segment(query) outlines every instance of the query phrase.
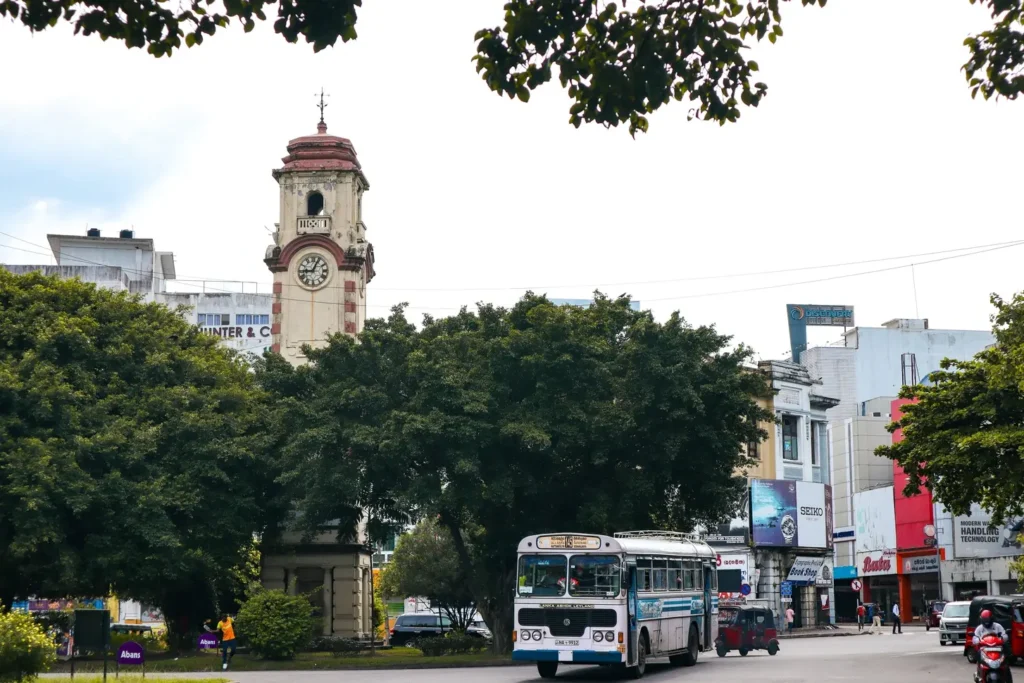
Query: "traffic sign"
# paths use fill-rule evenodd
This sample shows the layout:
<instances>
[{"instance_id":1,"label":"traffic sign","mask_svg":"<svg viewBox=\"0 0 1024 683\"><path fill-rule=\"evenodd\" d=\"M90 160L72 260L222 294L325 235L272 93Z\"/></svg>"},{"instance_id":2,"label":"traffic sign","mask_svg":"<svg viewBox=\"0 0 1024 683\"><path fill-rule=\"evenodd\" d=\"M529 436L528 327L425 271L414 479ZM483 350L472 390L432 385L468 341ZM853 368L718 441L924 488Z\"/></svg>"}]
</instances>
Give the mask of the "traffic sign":
<instances>
[{"instance_id":1,"label":"traffic sign","mask_svg":"<svg viewBox=\"0 0 1024 683\"><path fill-rule=\"evenodd\" d=\"M741 585L740 592L743 596L748 596L751 592L751 588L749 584L745 583Z\"/></svg>"},{"instance_id":2,"label":"traffic sign","mask_svg":"<svg viewBox=\"0 0 1024 683\"><path fill-rule=\"evenodd\" d=\"M856 591L860 591L862 587L862 585L861 581L855 579L851 582L851 586L852 590Z\"/></svg>"},{"instance_id":3,"label":"traffic sign","mask_svg":"<svg viewBox=\"0 0 1024 683\"><path fill-rule=\"evenodd\" d=\"M786 597L792 597L792 590L793 586L792 582L788 581L783 581L780 585L781 596Z\"/></svg>"}]
</instances>

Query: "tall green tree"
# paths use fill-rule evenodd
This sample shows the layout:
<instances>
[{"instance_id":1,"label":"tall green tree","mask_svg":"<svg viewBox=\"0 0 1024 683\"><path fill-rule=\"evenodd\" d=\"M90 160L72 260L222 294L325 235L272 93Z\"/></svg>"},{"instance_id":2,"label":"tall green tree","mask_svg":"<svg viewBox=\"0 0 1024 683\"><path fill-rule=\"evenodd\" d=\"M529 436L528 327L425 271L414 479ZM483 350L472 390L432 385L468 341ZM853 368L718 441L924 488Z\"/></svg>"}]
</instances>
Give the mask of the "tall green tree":
<instances>
[{"instance_id":1,"label":"tall green tree","mask_svg":"<svg viewBox=\"0 0 1024 683\"><path fill-rule=\"evenodd\" d=\"M915 494L925 487L955 515L969 514L972 503L978 503L991 512L997 524L1006 517L1024 514L1024 296L1017 294L1010 302L992 295L995 344L967 361L943 360L941 371L930 374L933 385L902 388L901 397L918 399L916 403L904 405L902 419L890 425L890 430L903 429L903 441L878 448L876 453L895 459L909 476L905 493Z\"/></svg>"},{"instance_id":2,"label":"tall green tree","mask_svg":"<svg viewBox=\"0 0 1024 683\"><path fill-rule=\"evenodd\" d=\"M725 123L738 120L742 106L757 106L767 92L767 85L756 80L758 65L744 55L755 41L775 41L783 35L780 8L784 0L622 0L621 5L603 0L507 0L502 24L477 31L477 69L493 92L527 101L533 91L557 77L572 101L569 123L594 122L611 126L628 123L631 134L648 129L647 115L673 100L689 102L690 117ZM302 38L317 51L356 38L357 12L364 0L231 0L216 5L213 0L186 0L176 3L159 0L0 0L0 16L10 16L36 32L61 23L73 23L76 33L121 41L129 48L144 48L159 58L183 46L196 47L234 19L249 32L275 8L274 30L291 44ZM1016 98L1024 89L1024 0L960 0L984 6L991 12L994 27L964 39L970 56L963 67L973 96ZM827 0L800 0L801 4L826 6Z\"/></svg>"},{"instance_id":3,"label":"tall green tree","mask_svg":"<svg viewBox=\"0 0 1024 683\"><path fill-rule=\"evenodd\" d=\"M269 409L247 366L168 308L80 282L31 274L18 277L0 269L0 601L9 606L14 596L87 596L116 594L160 606L174 631L196 629L215 606L218 591L230 590L234 568L244 566L251 553L254 534L271 525L282 503L273 498L276 472L263 426Z\"/></svg>"},{"instance_id":4,"label":"tall green tree","mask_svg":"<svg viewBox=\"0 0 1024 683\"><path fill-rule=\"evenodd\" d=\"M510 310L487 305L444 319L426 318L420 331L407 321L400 307L386 320L368 321L358 343L337 336L324 348L309 351L310 364L295 371L279 366L267 382L298 391L285 399L294 436L285 458L304 522L312 528L330 519L358 520L362 507L383 524L389 519L434 516L447 529L477 606L491 627L498 648L509 648L517 542L528 534L556 530L607 532L633 528L691 529L695 524L717 522L736 513L746 480L734 473L748 462L743 444L765 437L757 423L773 418L752 400L769 392L763 376L742 369L751 352L744 347L728 350L729 339L708 327L692 328L677 314L661 325L647 312L632 311L626 299L613 301L599 295L592 308L559 307L531 293Z\"/></svg>"},{"instance_id":5,"label":"tall green tree","mask_svg":"<svg viewBox=\"0 0 1024 683\"><path fill-rule=\"evenodd\" d=\"M465 567L460 560L449 531L437 523L436 519L428 518L420 522L413 531L400 537L390 563L382 570L381 583L382 594L388 598L425 597L437 603L439 609L449 617L455 629L464 631L470 624L475 610L474 599Z\"/></svg>"}]
</instances>

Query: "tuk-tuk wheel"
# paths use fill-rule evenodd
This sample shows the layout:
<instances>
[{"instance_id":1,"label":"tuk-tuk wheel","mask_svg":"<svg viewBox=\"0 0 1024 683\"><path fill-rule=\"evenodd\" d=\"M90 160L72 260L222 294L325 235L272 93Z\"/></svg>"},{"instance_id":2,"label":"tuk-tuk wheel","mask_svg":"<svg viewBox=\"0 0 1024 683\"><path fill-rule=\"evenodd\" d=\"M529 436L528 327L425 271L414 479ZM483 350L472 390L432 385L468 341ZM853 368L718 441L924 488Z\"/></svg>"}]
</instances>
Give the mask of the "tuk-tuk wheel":
<instances>
[{"instance_id":1,"label":"tuk-tuk wheel","mask_svg":"<svg viewBox=\"0 0 1024 683\"><path fill-rule=\"evenodd\" d=\"M719 657L725 657L728 651L726 647L722 645L718 645L716 648L716 652Z\"/></svg>"},{"instance_id":2,"label":"tuk-tuk wheel","mask_svg":"<svg viewBox=\"0 0 1024 683\"><path fill-rule=\"evenodd\" d=\"M778 645L774 640L768 644L767 649L768 653L772 656L776 655L779 649Z\"/></svg>"},{"instance_id":3,"label":"tuk-tuk wheel","mask_svg":"<svg viewBox=\"0 0 1024 683\"><path fill-rule=\"evenodd\" d=\"M968 661L972 664L976 664L978 661L978 656L977 652L974 648L970 648L967 653L967 657Z\"/></svg>"},{"instance_id":4,"label":"tuk-tuk wheel","mask_svg":"<svg viewBox=\"0 0 1024 683\"><path fill-rule=\"evenodd\" d=\"M738 652L741 656L745 656L749 653L748 649L744 648L739 648Z\"/></svg>"}]
</instances>

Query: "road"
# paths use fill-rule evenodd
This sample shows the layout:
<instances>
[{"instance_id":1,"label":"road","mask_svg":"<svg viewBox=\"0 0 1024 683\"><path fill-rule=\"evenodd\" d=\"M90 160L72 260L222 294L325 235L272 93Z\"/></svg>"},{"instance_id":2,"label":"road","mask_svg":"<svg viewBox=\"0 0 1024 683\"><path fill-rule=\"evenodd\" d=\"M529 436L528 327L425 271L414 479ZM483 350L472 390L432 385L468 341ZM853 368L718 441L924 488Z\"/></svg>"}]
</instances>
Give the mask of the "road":
<instances>
[{"instance_id":1,"label":"road","mask_svg":"<svg viewBox=\"0 0 1024 683\"><path fill-rule=\"evenodd\" d=\"M973 669L962 655L962 647L940 647L936 633L917 629L909 629L902 635L879 635L783 640L781 653L772 658L764 652L755 652L742 659L734 652L723 658L702 653L696 668L679 668L653 661L644 680L654 683L733 683L739 681L758 683L808 683L862 681L873 683L914 683L921 680L930 683L971 683ZM516 683L539 680L533 667L503 667L467 669L385 671L279 672L236 673L229 676L240 683L469 683L480 681L499 683ZM560 670L558 680L573 681L606 681L621 680L621 674L612 670L593 667L566 667Z\"/></svg>"}]
</instances>

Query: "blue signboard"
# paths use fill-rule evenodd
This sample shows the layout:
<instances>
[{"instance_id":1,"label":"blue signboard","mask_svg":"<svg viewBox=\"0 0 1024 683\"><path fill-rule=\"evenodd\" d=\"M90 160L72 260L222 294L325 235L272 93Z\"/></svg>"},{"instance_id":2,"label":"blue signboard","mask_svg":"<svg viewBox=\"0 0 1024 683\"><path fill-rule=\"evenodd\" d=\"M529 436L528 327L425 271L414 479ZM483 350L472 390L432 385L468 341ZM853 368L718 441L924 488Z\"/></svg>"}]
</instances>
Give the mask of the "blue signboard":
<instances>
[{"instance_id":1,"label":"blue signboard","mask_svg":"<svg viewBox=\"0 0 1024 683\"><path fill-rule=\"evenodd\" d=\"M792 359L794 363L799 362L800 353L807 349L807 334L806 327L811 326L841 326L845 328L854 326L854 311L852 306L821 305L803 304L786 304L789 325Z\"/></svg>"},{"instance_id":2,"label":"blue signboard","mask_svg":"<svg viewBox=\"0 0 1024 683\"><path fill-rule=\"evenodd\" d=\"M780 592L782 597L792 597L793 590L793 586L792 582L787 581L783 581L780 585Z\"/></svg>"},{"instance_id":3,"label":"blue signboard","mask_svg":"<svg viewBox=\"0 0 1024 683\"><path fill-rule=\"evenodd\" d=\"M751 588L749 584L745 583L741 585L740 592L743 596L748 596L751 592Z\"/></svg>"},{"instance_id":4,"label":"blue signboard","mask_svg":"<svg viewBox=\"0 0 1024 683\"><path fill-rule=\"evenodd\" d=\"M852 565L848 565L846 566L838 566L834 568L833 575L835 580L855 579L857 576L857 567Z\"/></svg>"},{"instance_id":5,"label":"blue signboard","mask_svg":"<svg viewBox=\"0 0 1024 683\"><path fill-rule=\"evenodd\" d=\"M754 546L795 547L797 531L797 499L795 482L786 480L755 480L750 483L750 500L751 538Z\"/></svg>"}]
</instances>

